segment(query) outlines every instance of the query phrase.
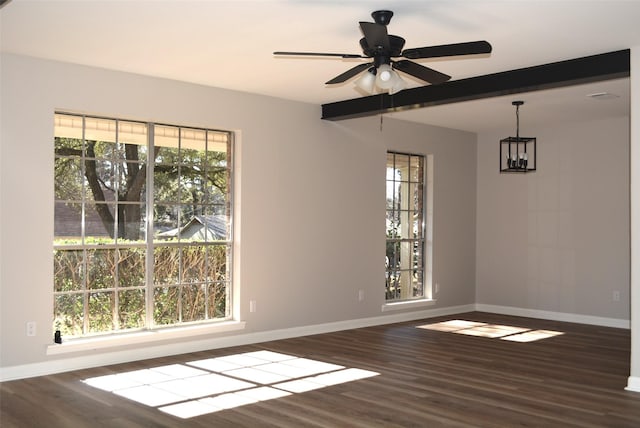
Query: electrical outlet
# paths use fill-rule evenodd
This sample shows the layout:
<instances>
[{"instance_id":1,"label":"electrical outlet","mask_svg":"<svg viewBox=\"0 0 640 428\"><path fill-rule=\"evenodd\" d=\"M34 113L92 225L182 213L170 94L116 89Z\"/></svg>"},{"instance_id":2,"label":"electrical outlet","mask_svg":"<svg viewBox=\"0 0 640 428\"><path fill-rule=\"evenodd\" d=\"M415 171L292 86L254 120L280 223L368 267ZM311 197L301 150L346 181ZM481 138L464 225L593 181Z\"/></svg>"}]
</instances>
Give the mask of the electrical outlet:
<instances>
[{"instance_id":1,"label":"electrical outlet","mask_svg":"<svg viewBox=\"0 0 640 428\"><path fill-rule=\"evenodd\" d=\"M36 323L35 321L31 321L26 323L26 335L32 337L32 336L36 336Z\"/></svg>"},{"instance_id":2,"label":"electrical outlet","mask_svg":"<svg viewBox=\"0 0 640 428\"><path fill-rule=\"evenodd\" d=\"M612 298L614 302L616 302L620 301L620 292L618 291L613 291L613 293Z\"/></svg>"},{"instance_id":3,"label":"electrical outlet","mask_svg":"<svg viewBox=\"0 0 640 428\"><path fill-rule=\"evenodd\" d=\"M439 283L436 282L435 285L435 293L438 293L439 291L439 287L440 289Z\"/></svg>"},{"instance_id":4,"label":"electrical outlet","mask_svg":"<svg viewBox=\"0 0 640 428\"><path fill-rule=\"evenodd\" d=\"M358 301L361 302L365 300L365 293L362 289L358 291Z\"/></svg>"},{"instance_id":5,"label":"electrical outlet","mask_svg":"<svg viewBox=\"0 0 640 428\"><path fill-rule=\"evenodd\" d=\"M250 308L249 308L251 313L255 313L257 309L257 304L256 300L250 300Z\"/></svg>"}]
</instances>

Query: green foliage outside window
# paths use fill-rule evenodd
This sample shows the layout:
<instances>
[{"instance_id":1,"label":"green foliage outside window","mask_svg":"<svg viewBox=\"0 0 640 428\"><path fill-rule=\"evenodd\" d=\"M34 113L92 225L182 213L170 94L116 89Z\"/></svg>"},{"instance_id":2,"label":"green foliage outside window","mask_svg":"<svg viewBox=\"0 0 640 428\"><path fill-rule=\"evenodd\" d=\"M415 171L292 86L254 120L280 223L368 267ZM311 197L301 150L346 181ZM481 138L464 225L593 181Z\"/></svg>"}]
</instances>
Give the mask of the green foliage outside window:
<instances>
[{"instance_id":1,"label":"green foliage outside window","mask_svg":"<svg viewBox=\"0 0 640 428\"><path fill-rule=\"evenodd\" d=\"M146 319L145 248L125 248L109 250L54 250L55 308L55 326L65 336L76 336L82 334L84 327L84 318L85 297L88 313L88 332L95 333L144 328ZM198 245L183 248L159 246L154 253L154 275L170 280L154 286L153 320L155 325L168 325L228 317L227 296L229 284L227 269L228 247L224 245ZM168 273L167 267L185 266L174 275Z\"/></svg>"}]
</instances>

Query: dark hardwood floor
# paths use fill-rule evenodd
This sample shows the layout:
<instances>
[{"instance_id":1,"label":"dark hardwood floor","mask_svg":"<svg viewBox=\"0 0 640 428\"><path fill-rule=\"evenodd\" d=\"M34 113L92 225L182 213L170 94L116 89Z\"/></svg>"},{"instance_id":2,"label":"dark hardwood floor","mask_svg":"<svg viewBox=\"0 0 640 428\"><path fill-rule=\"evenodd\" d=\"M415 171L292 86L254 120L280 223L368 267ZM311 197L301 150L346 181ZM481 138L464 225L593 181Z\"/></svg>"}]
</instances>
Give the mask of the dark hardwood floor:
<instances>
[{"instance_id":1,"label":"dark hardwood floor","mask_svg":"<svg viewBox=\"0 0 640 428\"><path fill-rule=\"evenodd\" d=\"M630 334L627 330L473 312L429 319L201 352L0 383L0 427L394 427L640 427L640 393L624 391L629 373ZM87 379L179 364L178 369L194 368L193 362L240 354L266 350L270 356L275 353L305 358L298 363L328 363L344 367L341 371L327 365L313 376L306 376L300 385L315 385L323 379L329 384L308 391L215 411L187 418L177 417L160 410L164 405L147 405L86 383ZM532 342L523 343L415 327L455 319L527 328L558 331L564 334ZM208 366L203 375L222 376L237 382L235 375L245 372L226 372ZM219 402L219 394L205 397L199 396L187 403ZM272 385L277 392L284 381L253 382L255 386ZM339 383L338 376L361 375L360 379ZM301 370L291 377L304 376Z\"/></svg>"}]
</instances>

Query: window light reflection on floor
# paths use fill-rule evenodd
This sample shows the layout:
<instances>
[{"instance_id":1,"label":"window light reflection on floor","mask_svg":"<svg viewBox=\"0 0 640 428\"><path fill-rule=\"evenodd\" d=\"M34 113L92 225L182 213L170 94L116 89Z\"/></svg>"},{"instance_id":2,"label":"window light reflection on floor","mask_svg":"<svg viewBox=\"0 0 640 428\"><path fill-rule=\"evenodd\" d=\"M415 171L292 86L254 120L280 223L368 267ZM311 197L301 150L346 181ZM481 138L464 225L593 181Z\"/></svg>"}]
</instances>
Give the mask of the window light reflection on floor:
<instances>
[{"instance_id":1,"label":"window light reflection on floor","mask_svg":"<svg viewBox=\"0 0 640 428\"><path fill-rule=\"evenodd\" d=\"M548 338L564 334L563 332L548 330L535 330L519 327L461 320L450 320L436 323L417 326L417 328L462 334L466 335L501 339L516 342L530 342Z\"/></svg>"},{"instance_id":2,"label":"window light reflection on floor","mask_svg":"<svg viewBox=\"0 0 640 428\"><path fill-rule=\"evenodd\" d=\"M188 362L184 364L175 364L84 379L84 383L93 387L104 390L181 418L189 418L262 401L273 399L379 375L378 373L270 351L257 351Z\"/></svg>"}]
</instances>

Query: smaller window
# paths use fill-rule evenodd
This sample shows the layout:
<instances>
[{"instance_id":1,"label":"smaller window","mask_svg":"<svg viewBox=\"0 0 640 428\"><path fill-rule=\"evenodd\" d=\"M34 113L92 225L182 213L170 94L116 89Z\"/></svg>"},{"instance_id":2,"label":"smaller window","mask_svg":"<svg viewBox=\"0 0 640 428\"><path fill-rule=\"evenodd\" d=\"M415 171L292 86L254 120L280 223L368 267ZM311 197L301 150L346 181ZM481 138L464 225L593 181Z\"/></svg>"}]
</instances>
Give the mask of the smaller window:
<instances>
[{"instance_id":1,"label":"smaller window","mask_svg":"<svg viewBox=\"0 0 640 428\"><path fill-rule=\"evenodd\" d=\"M424 215L424 190L425 164L423 156L407 154L387 152L386 177L386 261L385 296L386 302L395 302L425 298L424 273L425 226Z\"/></svg>"}]
</instances>

